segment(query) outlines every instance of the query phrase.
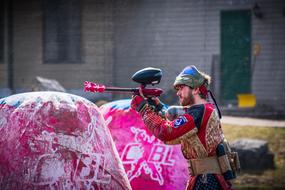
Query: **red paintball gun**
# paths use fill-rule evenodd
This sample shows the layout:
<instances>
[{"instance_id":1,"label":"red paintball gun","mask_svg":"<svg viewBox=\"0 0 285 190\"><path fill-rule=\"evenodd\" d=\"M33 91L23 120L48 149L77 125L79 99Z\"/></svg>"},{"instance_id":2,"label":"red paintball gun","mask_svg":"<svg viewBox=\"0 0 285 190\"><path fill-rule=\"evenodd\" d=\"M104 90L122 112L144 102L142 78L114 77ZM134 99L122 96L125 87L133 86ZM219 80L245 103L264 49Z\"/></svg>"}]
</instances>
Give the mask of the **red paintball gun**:
<instances>
[{"instance_id":1,"label":"red paintball gun","mask_svg":"<svg viewBox=\"0 0 285 190\"><path fill-rule=\"evenodd\" d=\"M160 96L162 94L163 90L159 88L146 88L146 86L151 84L152 85L159 84L162 76L162 72L161 69L149 67L145 68L138 71L132 76L132 80L140 84L140 87L134 88L111 87L106 87L105 85L93 83L94 82L85 81L84 84L84 91L91 92L95 92L102 93L106 92L115 93L129 93L135 95L140 95L140 92L151 101L151 98Z\"/></svg>"}]
</instances>

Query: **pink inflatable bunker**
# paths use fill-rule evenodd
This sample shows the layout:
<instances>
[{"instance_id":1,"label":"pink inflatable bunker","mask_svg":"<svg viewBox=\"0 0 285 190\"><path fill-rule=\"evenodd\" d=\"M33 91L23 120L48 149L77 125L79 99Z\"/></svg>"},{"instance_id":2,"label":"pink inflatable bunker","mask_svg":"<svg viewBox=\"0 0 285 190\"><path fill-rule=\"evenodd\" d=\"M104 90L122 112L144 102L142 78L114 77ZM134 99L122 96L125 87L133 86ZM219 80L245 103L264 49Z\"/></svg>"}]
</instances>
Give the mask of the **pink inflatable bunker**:
<instances>
[{"instance_id":1,"label":"pink inflatable bunker","mask_svg":"<svg viewBox=\"0 0 285 190\"><path fill-rule=\"evenodd\" d=\"M131 189L125 172L123 166L108 129L105 125L103 118L96 105L81 97L69 94L56 92L32 92L30 93L18 94L0 100L0 189L14 190L21 189L64 189L68 190L77 189L103 189L120 190Z\"/></svg>"},{"instance_id":2,"label":"pink inflatable bunker","mask_svg":"<svg viewBox=\"0 0 285 190\"><path fill-rule=\"evenodd\" d=\"M135 190L163 190L180 190L185 189L188 177L188 169L186 160L184 159L180 149L180 145L170 146L171 145L166 145L152 135L147 129L137 112L133 110L129 110L130 100L121 100L108 103L100 107L102 113L108 125L126 171L132 187Z\"/></svg>"}]
</instances>

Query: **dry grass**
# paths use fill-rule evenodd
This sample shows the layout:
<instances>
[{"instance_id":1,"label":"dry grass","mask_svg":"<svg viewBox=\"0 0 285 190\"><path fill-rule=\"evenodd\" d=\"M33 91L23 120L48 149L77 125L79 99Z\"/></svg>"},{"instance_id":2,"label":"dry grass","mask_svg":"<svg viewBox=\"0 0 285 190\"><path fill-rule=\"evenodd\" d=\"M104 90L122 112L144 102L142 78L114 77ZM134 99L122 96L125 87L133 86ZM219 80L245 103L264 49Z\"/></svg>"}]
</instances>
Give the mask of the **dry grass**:
<instances>
[{"instance_id":1,"label":"dry grass","mask_svg":"<svg viewBox=\"0 0 285 190\"><path fill-rule=\"evenodd\" d=\"M243 138L251 138L265 140L267 141L269 146L269 150L274 153L274 158L276 169L272 170L268 170L258 174L248 173L241 173L238 178L234 182L234 186L238 189L285 189L285 128L275 128L263 127L245 126L223 125L223 128L225 135L229 142L231 142L236 139Z\"/></svg>"}]
</instances>

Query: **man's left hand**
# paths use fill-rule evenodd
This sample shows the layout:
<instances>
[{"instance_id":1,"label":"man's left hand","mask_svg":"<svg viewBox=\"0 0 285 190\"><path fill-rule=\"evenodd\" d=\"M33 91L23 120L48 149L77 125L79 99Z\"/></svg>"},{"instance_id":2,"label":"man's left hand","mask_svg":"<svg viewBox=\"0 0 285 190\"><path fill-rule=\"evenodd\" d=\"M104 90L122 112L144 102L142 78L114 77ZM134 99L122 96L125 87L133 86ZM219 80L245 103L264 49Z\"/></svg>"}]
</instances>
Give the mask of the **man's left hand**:
<instances>
[{"instance_id":1,"label":"man's left hand","mask_svg":"<svg viewBox=\"0 0 285 190\"><path fill-rule=\"evenodd\" d=\"M139 112L141 111L141 110L145 105L146 103L147 105L147 102L142 96L136 95L132 97L131 106L130 104L131 108L132 109L133 109Z\"/></svg>"}]
</instances>

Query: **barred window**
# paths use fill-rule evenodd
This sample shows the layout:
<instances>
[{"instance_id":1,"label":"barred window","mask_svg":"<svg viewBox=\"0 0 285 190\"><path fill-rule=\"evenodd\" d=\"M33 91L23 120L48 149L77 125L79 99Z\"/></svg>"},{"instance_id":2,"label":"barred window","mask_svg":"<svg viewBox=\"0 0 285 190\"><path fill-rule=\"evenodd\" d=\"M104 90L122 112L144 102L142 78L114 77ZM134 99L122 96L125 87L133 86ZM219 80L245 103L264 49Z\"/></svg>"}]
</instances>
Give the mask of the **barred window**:
<instances>
[{"instance_id":1,"label":"barred window","mask_svg":"<svg viewBox=\"0 0 285 190\"><path fill-rule=\"evenodd\" d=\"M81 58L81 11L80 0L43 0L43 12L44 16L43 27L44 35L43 33L44 55L44 63L79 63L82 61Z\"/></svg>"}]
</instances>

